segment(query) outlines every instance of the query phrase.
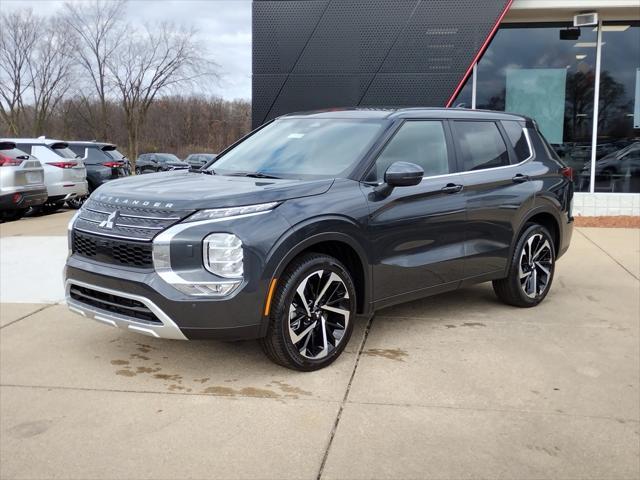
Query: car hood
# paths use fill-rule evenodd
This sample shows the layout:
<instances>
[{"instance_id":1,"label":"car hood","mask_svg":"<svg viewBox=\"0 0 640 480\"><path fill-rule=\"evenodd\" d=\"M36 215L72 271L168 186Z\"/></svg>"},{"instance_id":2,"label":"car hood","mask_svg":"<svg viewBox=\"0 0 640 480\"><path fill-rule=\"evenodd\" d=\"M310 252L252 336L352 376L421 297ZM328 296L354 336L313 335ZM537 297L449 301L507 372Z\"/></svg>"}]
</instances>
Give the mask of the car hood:
<instances>
[{"instance_id":1,"label":"car hood","mask_svg":"<svg viewBox=\"0 0 640 480\"><path fill-rule=\"evenodd\" d=\"M130 176L118 180L114 180L100 187L92 194L92 198L107 203L130 205L135 201L134 205L145 203L145 206L165 209L185 210L228 207L257 204L323 194L332 186L333 179L308 180L286 179L262 179L216 175L209 175L195 172L179 171Z\"/></svg>"}]
</instances>

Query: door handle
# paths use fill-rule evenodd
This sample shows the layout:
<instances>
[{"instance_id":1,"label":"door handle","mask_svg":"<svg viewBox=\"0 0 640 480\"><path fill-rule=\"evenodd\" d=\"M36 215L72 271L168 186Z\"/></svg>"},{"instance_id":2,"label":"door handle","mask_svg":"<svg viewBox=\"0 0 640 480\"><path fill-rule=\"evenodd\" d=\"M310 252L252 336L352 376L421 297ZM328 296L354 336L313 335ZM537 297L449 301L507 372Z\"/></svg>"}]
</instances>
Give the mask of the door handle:
<instances>
[{"instance_id":1,"label":"door handle","mask_svg":"<svg viewBox=\"0 0 640 480\"><path fill-rule=\"evenodd\" d=\"M512 179L513 182L516 183L524 183L530 181L530 177L526 175L518 174L516 174Z\"/></svg>"},{"instance_id":2,"label":"door handle","mask_svg":"<svg viewBox=\"0 0 640 480\"><path fill-rule=\"evenodd\" d=\"M450 183L444 187L440 190L444 193L451 194L460 192L463 188L463 185Z\"/></svg>"}]
</instances>

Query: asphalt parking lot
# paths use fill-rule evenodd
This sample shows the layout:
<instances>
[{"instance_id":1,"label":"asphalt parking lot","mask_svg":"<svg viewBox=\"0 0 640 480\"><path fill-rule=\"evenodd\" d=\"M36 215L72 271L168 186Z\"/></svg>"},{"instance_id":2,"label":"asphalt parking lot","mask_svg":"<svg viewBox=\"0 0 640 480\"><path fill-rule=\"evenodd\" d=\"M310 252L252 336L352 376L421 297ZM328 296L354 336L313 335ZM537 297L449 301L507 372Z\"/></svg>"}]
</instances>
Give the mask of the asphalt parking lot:
<instances>
[{"instance_id":1,"label":"asphalt parking lot","mask_svg":"<svg viewBox=\"0 0 640 480\"><path fill-rule=\"evenodd\" d=\"M183 342L159 340L103 326L70 313L61 302L62 291L60 269L66 255L65 227L72 211L0 225L1 276L0 301L0 477L5 478L224 478L361 479L384 478L551 478L635 479L640 477L640 229L576 229L570 251L559 261L554 285L546 301L535 309L518 309L499 304L488 284L379 311L370 323L359 322L347 350L332 367L313 373L298 373L270 364L256 343Z\"/></svg>"}]
</instances>

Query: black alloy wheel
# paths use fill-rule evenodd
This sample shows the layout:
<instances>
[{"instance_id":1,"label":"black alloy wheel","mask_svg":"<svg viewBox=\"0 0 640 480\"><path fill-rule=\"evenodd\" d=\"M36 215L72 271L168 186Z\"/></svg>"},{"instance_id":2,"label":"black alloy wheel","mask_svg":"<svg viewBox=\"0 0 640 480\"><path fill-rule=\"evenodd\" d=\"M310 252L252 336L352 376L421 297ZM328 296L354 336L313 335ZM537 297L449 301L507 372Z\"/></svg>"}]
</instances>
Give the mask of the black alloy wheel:
<instances>
[{"instance_id":1,"label":"black alloy wheel","mask_svg":"<svg viewBox=\"0 0 640 480\"><path fill-rule=\"evenodd\" d=\"M553 279L555 267L555 249L553 239L545 227L535 224L531 224L526 227L519 240L514 251L509 269L509 275L505 278L493 282L494 291L501 300L508 304L521 307L532 307L541 302L546 296L550 288Z\"/></svg>"},{"instance_id":2,"label":"black alloy wheel","mask_svg":"<svg viewBox=\"0 0 640 480\"><path fill-rule=\"evenodd\" d=\"M269 329L266 337L262 341L262 345L268 356L278 364L297 370L308 371L322 368L333 362L344 349L351 335L355 313L355 289L350 275L344 266L335 258L318 254L307 254L294 261L282 277L273 299Z\"/></svg>"}]
</instances>

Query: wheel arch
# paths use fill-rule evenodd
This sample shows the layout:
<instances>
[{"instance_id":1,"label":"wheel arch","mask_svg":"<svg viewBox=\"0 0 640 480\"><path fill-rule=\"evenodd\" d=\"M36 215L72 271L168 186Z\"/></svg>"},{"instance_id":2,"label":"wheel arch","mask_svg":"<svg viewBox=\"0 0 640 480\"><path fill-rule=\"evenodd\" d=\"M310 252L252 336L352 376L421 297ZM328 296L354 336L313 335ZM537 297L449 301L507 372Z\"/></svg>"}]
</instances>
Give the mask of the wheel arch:
<instances>
[{"instance_id":1,"label":"wheel arch","mask_svg":"<svg viewBox=\"0 0 640 480\"><path fill-rule=\"evenodd\" d=\"M561 227L560 218L557 212L555 212L553 208L545 205L541 205L528 212L523 218L517 230L517 235L515 236L512 249L518 241L527 224L532 223L538 224L546 228L552 236L554 244L554 249L557 256L560 250L561 242Z\"/></svg>"},{"instance_id":2,"label":"wheel arch","mask_svg":"<svg viewBox=\"0 0 640 480\"><path fill-rule=\"evenodd\" d=\"M371 274L368 259L365 248L350 234L338 231L330 231L314 234L308 230L319 230L315 228L302 228L294 233L272 254L271 259L280 257L280 259L272 270L271 278L279 278L290 263L296 258L302 254L311 252L327 254L339 260L351 273L356 290L357 314L366 314L370 313L371 281Z\"/></svg>"}]
</instances>

